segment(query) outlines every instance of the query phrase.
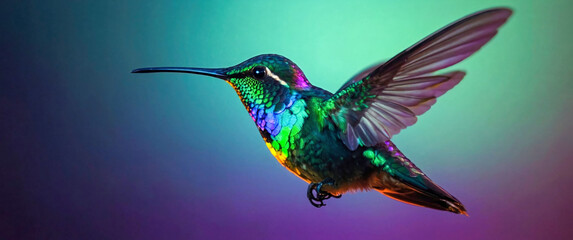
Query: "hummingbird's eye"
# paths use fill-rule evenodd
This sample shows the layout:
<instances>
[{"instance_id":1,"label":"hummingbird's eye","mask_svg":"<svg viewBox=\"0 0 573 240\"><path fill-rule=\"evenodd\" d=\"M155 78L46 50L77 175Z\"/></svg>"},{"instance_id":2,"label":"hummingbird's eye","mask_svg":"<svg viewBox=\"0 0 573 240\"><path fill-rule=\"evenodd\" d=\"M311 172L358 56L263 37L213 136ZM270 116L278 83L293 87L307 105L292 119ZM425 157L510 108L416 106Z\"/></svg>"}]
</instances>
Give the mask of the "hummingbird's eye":
<instances>
[{"instance_id":1,"label":"hummingbird's eye","mask_svg":"<svg viewBox=\"0 0 573 240\"><path fill-rule=\"evenodd\" d=\"M262 66L256 66L255 68L254 66L252 73L254 78L260 80L266 77L267 73L266 72L266 67Z\"/></svg>"}]
</instances>

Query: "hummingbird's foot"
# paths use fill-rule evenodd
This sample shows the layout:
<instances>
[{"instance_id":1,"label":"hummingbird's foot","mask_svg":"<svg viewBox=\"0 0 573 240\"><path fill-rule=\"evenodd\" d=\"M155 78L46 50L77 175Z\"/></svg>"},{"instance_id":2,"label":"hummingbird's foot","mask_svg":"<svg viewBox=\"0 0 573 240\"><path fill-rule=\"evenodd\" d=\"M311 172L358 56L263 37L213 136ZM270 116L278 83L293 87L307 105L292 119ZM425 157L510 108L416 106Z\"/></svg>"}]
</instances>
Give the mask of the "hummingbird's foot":
<instances>
[{"instance_id":1,"label":"hummingbird's foot","mask_svg":"<svg viewBox=\"0 0 573 240\"><path fill-rule=\"evenodd\" d=\"M325 178L322 182L318 183L310 183L307 189L307 197L312 205L318 208L319 208L326 205L323 201L332 197L337 198L339 198L343 195L333 195L329 192L323 191L321 189L324 184L332 185L334 184L334 180L330 178Z\"/></svg>"}]
</instances>

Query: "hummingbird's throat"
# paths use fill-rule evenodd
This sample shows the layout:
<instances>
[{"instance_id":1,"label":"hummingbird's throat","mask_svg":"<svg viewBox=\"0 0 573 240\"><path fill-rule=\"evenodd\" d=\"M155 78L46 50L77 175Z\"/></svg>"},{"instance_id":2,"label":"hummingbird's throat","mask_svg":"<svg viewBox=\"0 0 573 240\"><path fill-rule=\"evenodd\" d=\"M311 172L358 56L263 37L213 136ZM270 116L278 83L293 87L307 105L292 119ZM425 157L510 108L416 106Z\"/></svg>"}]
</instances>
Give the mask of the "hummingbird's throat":
<instances>
[{"instance_id":1,"label":"hummingbird's throat","mask_svg":"<svg viewBox=\"0 0 573 240\"><path fill-rule=\"evenodd\" d=\"M293 89L287 88L279 84L268 84L264 85L259 81L248 78L236 78L228 81L237 93L249 114L255 123L271 152L281 164L297 173L293 166L286 166L285 159L289 157L294 149L305 144L304 140L300 134L305 121L309 116L306 100L302 98L302 95Z\"/></svg>"}]
</instances>

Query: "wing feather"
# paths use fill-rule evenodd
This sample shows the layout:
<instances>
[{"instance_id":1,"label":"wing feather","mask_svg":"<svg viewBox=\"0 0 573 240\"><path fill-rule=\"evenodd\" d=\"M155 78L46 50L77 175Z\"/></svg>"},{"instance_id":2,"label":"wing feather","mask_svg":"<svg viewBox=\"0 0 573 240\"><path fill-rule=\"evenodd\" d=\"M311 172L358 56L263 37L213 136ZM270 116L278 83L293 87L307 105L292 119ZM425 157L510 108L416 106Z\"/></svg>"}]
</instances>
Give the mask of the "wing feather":
<instances>
[{"instance_id":1,"label":"wing feather","mask_svg":"<svg viewBox=\"0 0 573 240\"><path fill-rule=\"evenodd\" d=\"M356 149L359 145L372 146L389 139L403 129L414 124L417 120L417 116L427 111L435 103L437 98L458 84L465 75L461 70L437 75L429 75L436 71L453 65L472 55L496 35L499 27L504 24L513 12L507 8L497 8L478 12L463 18L435 32L397 55L388 61L371 67L352 78L347 82L330 98L325 101L323 106L333 117L340 131L340 139L352 150Z\"/></svg>"}]
</instances>

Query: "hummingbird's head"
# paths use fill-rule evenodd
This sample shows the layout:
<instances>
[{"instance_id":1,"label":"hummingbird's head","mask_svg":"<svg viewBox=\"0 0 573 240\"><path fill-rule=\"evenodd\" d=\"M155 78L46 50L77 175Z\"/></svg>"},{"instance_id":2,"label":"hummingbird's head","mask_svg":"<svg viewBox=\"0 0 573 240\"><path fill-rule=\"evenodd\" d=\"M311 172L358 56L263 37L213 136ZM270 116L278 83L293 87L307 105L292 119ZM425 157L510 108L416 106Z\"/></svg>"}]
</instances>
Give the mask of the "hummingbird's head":
<instances>
[{"instance_id":1,"label":"hummingbird's head","mask_svg":"<svg viewBox=\"0 0 573 240\"><path fill-rule=\"evenodd\" d=\"M274 54L265 54L263 55L256 56L228 69L226 74L232 85L235 79L235 83L238 80L256 81L265 86L269 86L279 85L288 88L298 90L303 90L308 88L311 86L304 74L297 65L285 57Z\"/></svg>"},{"instance_id":2,"label":"hummingbird's head","mask_svg":"<svg viewBox=\"0 0 573 240\"><path fill-rule=\"evenodd\" d=\"M288 59L282 56L274 54L265 54L254 57L234 66L226 68L195 68L173 67L165 67L143 68L133 70L132 73L167 72L178 72L198 74L210 76L222 79L228 82L235 90L247 108L250 109L256 104L260 102L276 102L275 98L284 99L280 96L288 95L292 91L299 91L309 89L311 85L306 78L304 74L297 65Z\"/></svg>"}]
</instances>

